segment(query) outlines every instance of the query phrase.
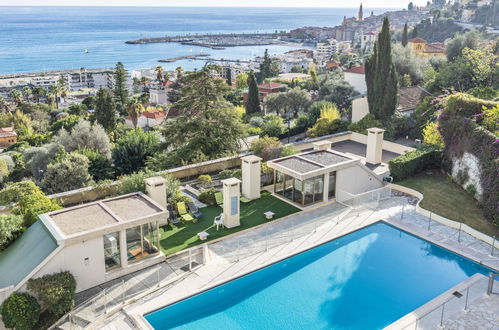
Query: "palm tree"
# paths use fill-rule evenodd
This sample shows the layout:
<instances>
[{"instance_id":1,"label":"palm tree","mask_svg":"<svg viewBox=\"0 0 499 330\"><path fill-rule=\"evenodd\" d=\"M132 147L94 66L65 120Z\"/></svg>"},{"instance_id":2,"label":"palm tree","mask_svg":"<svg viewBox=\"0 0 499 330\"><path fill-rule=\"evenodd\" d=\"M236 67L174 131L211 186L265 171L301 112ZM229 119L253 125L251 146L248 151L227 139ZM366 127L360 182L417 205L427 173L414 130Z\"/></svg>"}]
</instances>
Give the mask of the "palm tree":
<instances>
[{"instance_id":1,"label":"palm tree","mask_svg":"<svg viewBox=\"0 0 499 330\"><path fill-rule=\"evenodd\" d=\"M0 111L5 112L3 111L8 110L8 107L7 102L3 96L0 96Z\"/></svg>"},{"instance_id":2,"label":"palm tree","mask_svg":"<svg viewBox=\"0 0 499 330\"><path fill-rule=\"evenodd\" d=\"M177 80L180 80L182 78L183 74L183 68L180 66L176 68L176 76Z\"/></svg>"},{"instance_id":3,"label":"palm tree","mask_svg":"<svg viewBox=\"0 0 499 330\"><path fill-rule=\"evenodd\" d=\"M41 103L40 102L41 97L46 96L46 91L43 87L39 86L35 86L32 92L33 96L37 103Z\"/></svg>"},{"instance_id":4,"label":"palm tree","mask_svg":"<svg viewBox=\"0 0 499 330\"><path fill-rule=\"evenodd\" d=\"M59 98L61 97L65 97L67 94L67 89L65 84L65 80L62 76L61 78L56 85L51 85L49 89L49 93L54 101L55 101L55 106L57 110L59 107Z\"/></svg>"},{"instance_id":5,"label":"palm tree","mask_svg":"<svg viewBox=\"0 0 499 330\"><path fill-rule=\"evenodd\" d=\"M23 95L27 102L31 101L30 100L33 95L32 88L29 86L25 86L23 89Z\"/></svg>"},{"instance_id":6,"label":"palm tree","mask_svg":"<svg viewBox=\"0 0 499 330\"><path fill-rule=\"evenodd\" d=\"M19 90L15 89L14 89L10 91L9 95L12 100L18 104L22 102L23 98L22 94Z\"/></svg>"},{"instance_id":7,"label":"palm tree","mask_svg":"<svg viewBox=\"0 0 499 330\"><path fill-rule=\"evenodd\" d=\"M155 68L156 76L156 80L161 83L163 81L164 77L164 70L162 66L158 66Z\"/></svg>"},{"instance_id":8,"label":"palm tree","mask_svg":"<svg viewBox=\"0 0 499 330\"><path fill-rule=\"evenodd\" d=\"M131 118L134 128L138 127L137 126L138 119L142 112L144 112L144 108L137 98L132 98L129 102L127 106L127 111L129 115Z\"/></svg>"},{"instance_id":9,"label":"palm tree","mask_svg":"<svg viewBox=\"0 0 499 330\"><path fill-rule=\"evenodd\" d=\"M150 79L146 77L142 77L140 81L140 82L142 86L142 91L144 91L145 90L147 86L150 81Z\"/></svg>"}]
</instances>

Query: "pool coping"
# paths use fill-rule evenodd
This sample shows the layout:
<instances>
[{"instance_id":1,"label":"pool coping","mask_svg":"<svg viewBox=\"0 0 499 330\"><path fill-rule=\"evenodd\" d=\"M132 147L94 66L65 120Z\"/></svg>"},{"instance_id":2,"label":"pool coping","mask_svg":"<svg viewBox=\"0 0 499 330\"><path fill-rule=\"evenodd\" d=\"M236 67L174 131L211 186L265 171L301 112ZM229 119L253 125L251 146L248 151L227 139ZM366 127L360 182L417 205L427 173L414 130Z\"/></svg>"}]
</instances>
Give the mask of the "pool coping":
<instances>
[{"instance_id":1,"label":"pool coping","mask_svg":"<svg viewBox=\"0 0 499 330\"><path fill-rule=\"evenodd\" d=\"M438 240L440 235L425 230L416 226L402 222L396 219L380 216L379 218L370 220L365 223L355 227L342 231L340 235L324 240L319 240L308 246L293 253L287 254L269 262L248 268L232 277L219 280L215 280L209 285L201 289L198 289L193 292L162 302L158 300L154 307L143 304L139 306L127 306L123 310L128 317L141 329L154 329L145 318L146 315L207 291L216 287L237 279L249 274L310 250L359 230L380 222L390 225L398 229L406 232L426 241L443 248L495 271L499 270L499 258L497 261L497 265L489 262L486 255L458 244L449 244L449 242ZM422 308L447 293L447 291L417 308ZM400 319L393 322L395 323L404 318L415 311L411 311ZM458 286L471 279L469 278L457 285ZM153 297L151 301L157 298Z\"/></svg>"}]
</instances>

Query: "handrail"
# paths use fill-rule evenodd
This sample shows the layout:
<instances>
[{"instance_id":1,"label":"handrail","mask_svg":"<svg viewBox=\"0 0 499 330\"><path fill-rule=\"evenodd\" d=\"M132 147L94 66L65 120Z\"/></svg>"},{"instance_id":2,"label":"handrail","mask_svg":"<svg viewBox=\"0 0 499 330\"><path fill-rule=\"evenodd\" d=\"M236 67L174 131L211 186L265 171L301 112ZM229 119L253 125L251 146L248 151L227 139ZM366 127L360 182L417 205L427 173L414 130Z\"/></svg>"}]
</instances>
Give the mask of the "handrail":
<instances>
[{"instance_id":1,"label":"handrail","mask_svg":"<svg viewBox=\"0 0 499 330\"><path fill-rule=\"evenodd\" d=\"M499 276L499 273L492 273L492 271L489 275L489 279L488 283L487 294L489 296L492 294L494 282L494 278Z\"/></svg>"}]
</instances>

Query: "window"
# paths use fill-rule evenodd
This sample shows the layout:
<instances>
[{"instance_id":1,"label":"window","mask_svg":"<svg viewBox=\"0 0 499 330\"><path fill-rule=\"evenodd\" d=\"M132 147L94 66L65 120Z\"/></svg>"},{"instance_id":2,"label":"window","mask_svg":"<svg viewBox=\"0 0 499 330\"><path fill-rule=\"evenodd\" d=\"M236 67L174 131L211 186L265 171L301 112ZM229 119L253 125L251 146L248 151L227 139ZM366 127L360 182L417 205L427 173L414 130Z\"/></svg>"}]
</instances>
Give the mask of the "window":
<instances>
[{"instance_id":1,"label":"window","mask_svg":"<svg viewBox=\"0 0 499 330\"><path fill-rule=\"evenodd\" d=\"M329 185L328 194L328 198L331 199L335 197L335 188L336 176L336 172L333 172L329 173Z\"/></svg>"},{"instance_id":2,"label":"window","mask_svg":"<svg viewBox=\"0 0 499 330\"><path fill-rule=\"evenodd\" d=\"M119 242L119 232L113 232L103 236L104 247L105 267L106 271L116 268L121 266L120 247Z\"/></svg>"},{"instance_id":3,"label":"window","mask_svg":"<svg viewBox=\"0 0 499 330\"><path fill-rule=\"evenodd\" d=\"M160 253L158 248L159 244L158 227L158 222L151 222L153 223L148 223L138 226L126 229L127 255L127 260L130 262L134 262L146 257Z\"/></svg>"}]
</instances>

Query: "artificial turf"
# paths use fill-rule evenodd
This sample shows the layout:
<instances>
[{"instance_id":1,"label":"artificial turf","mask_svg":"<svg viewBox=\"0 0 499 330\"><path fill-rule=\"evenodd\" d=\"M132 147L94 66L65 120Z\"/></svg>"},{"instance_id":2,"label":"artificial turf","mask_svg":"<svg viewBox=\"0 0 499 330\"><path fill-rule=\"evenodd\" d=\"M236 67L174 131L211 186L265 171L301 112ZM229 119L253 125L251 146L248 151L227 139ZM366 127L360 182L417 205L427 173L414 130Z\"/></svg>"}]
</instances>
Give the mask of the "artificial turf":
<instances>
[{"instance_id":1,"label":"artificial turf","mask_svg":"<svg viewBox=\"0 0 499 330\"><path fill-rule=\"evenodd\" d=\"M160 247L162 252L166 255L171 254L196 245L215 239L277 219L294 213L300 211L298 208L275 197L266 191L261 193L261 198L247 203L240 203L240 226L231 229L221 228L217 231L214 222L214 218L222 212L222 208L218 206L208 206L199 210L203 213L203 217L199 219L197 223L189 222L181 224L164 226L160 228ZM203 231L209 233L208 240L202 241L198 238L197 234ZM263 213L267 211L273 211L275 214L272 220L267 220Z\"/></svg>"}]
</instances>

